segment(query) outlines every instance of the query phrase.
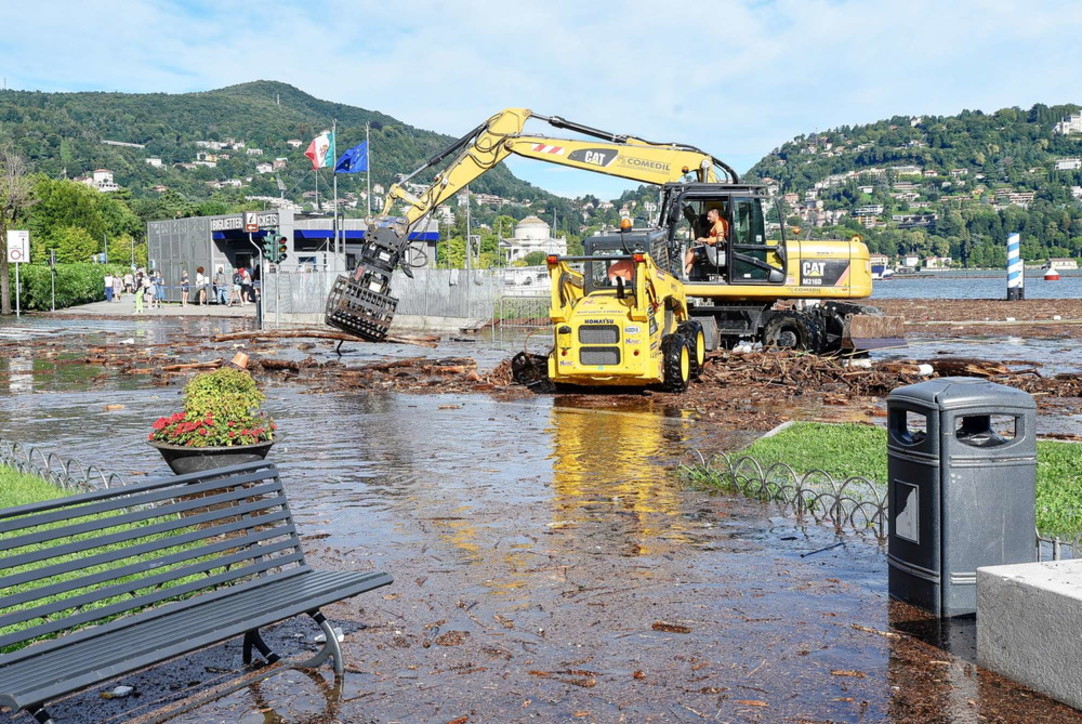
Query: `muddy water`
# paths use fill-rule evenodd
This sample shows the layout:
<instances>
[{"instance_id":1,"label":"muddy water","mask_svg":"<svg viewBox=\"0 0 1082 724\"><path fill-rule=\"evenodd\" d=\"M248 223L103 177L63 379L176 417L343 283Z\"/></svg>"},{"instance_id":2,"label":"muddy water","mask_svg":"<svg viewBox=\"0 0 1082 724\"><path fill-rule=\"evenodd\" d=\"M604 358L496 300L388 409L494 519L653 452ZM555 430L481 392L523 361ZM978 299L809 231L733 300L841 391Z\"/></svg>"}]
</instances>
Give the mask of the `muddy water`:
<instances>
[{"instance_id":1,"label":"muddy water","mask_svg":"<svg viewBox=\"0 0 1082 724\"><path fill-rule=\"evenodd\" d=\"M312 394L285 384L266 390L282 435L271 456L279 464L311 559L318 566L391 572L396 584L328 609L344 629L349 672L340 691L288 673L205 706L177 721L598 721L976 721L980 717L1012 721L1082 721L1066 709L972 666L971 631L956 632L955 656L917 613L886 599L886 558L873 540L842 538L769 505L687 490L671 472L692 450L720 445L679 409L644 398L603 410L579 408L573 398L538 397L509 402L478 395ZM0 362L0 437L41 443L54 452L133 477L167 472L159 457L143 442L150 420L177 407L177 387L154 388L145 377L87 376L82 366L14 357ZM58 717L85 721L96 695L91 691L63 704ZM158 696L176 676L167 665L141 685ZM226 647L209 668L238 665L239 651ZM144 330L147 342L169 332Z\"/></svg>"}]
</instances>

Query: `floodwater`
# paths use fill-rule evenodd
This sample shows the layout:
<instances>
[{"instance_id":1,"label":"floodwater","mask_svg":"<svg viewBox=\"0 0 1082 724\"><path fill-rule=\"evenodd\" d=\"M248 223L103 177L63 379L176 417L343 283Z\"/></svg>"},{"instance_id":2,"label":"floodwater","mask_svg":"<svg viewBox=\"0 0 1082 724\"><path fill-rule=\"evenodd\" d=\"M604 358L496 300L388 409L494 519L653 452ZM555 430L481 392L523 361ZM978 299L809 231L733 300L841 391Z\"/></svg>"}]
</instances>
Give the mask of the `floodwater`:
<instances>
[{"instance_id":1,"label":"floodwater","mask_svg":"<svg viewBox=\"0 0 1082 724\"><path fill-rule=\"evenodd\" d=\"M395 584L327 609L344 631L348 674L337 688L325 677L284 673L175 718L181 722L375 721L392 722L978 721L1082 722L1082 716L974 666L971 628L946 637L917 613L887 599L885 553L872 538L840 536L775 506L688 489L673 473L678 463L719 443L676 405L645 398L603 410L578 408L572 400L545 396L505 402L483 395L414 395L391 392L315 393L284 383L269 386L267 409L279 422L281 438L270 455L280 468L310 560L317 567L388 571ZM154 387L148 377L88 373L82 365L17 356L0 361L0 435L131 478L168 473L156 452L144 443L151 420L177 408L179 387ZM171 687L240 664L238 641L124 680L144 695L107 715L93 690L52 706L58 721L130 720L138 707L168 695ZM105 331L138 344L155 344L179 329L209 333L227 328L230 322L84 322L82 329L37 323L3 332L95 341ZM427 355L469 354L494 363L507 355L473 343L451 343ZM350 351L350 363L386 355L417 356L419 349L367 344ZM279 637L289 649L312 633L291 623Z\"/></svg>"},{"instance_id":2,"label":"floodwater","mask_svg":"<svg viewBox=\"0 0 1082 724\"><path fill-rule=\"evenodd\" d=\"M881 299L919 298L930 299L1007 299L1007 284L1006 273L986 271L953 271L935 272L912 276L897 275L889 279L875 282L871 302ZM1056 281L1045 281L1040 270L1027 270L1022 293L1026 299L1051 299L1055 298L1074 299L1082 298L1082 271L1060 272L1060 279Z\"/></svg>"}]
</instances>

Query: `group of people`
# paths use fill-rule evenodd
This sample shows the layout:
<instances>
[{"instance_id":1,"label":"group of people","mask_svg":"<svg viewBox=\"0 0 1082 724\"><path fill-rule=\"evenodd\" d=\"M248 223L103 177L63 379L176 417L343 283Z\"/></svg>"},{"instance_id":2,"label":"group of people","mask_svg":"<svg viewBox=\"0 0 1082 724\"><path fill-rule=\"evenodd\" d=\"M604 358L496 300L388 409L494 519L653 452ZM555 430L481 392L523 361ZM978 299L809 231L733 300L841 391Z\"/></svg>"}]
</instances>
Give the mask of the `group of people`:
<instances>
[{"instance_id":1,"label":"group of people","mask_svg":"<svg viewBox=\"0 0 1082 724\"><path fill-rule=\"evenodd\" d=\"M218 265L212 278L206 275L204 267L197 267L194 288L195 296L193 301L192 294L193 288L187 270L182 270L179 282L182 307L190 304L205 305L213 303L226 306L243 305L257 301L252 271L245 267L238 267L229 274L223 265ZM149 272L139 269L134 274L130 272L122 276L107 273L104 278L105 301L120 302L124 293L134 295L135 313L140 315L144 308L160 308L165 298L165 283L160 271L154 269Z\"/></svg>"},{"instance_id":2,"label":"group of people","mask_svg":"<svg viewBox=\"0 0 1082 724\"><path fill-rule=\"evenodd\" d=\"M144 270L140 269L134 275L130 274L125 275L125 286L128 276L132 277L132 286L134 297L134 314L143 314L144 307L151 308L161 308L165 295L165 289L164 280L160 271L152 270L148 273L144 273Z\"/></svg>"}]
</instances>

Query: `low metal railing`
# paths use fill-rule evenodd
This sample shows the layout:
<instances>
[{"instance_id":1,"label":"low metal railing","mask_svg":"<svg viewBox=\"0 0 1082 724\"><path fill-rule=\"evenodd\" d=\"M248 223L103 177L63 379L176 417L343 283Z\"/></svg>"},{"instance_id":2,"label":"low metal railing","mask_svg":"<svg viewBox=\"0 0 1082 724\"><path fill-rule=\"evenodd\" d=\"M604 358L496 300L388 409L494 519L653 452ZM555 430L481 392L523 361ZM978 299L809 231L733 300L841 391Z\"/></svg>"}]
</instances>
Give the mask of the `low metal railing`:
<instances>
[{"instance_id":1,"label":"low metal railing","mask_svg":"<svg viewBox=\"0 0 1082 724\"><path fill-rule=\"evenodd\" d=\"M34 475L54 484L63 489L79 492L84 492L102 487L106 488L126 484L124 478L115 473L107 473L94 465L86 465L74 459L65 459L52 452L47 452L41 448L6 440L0 439L0 463L22 472Z\"/></svg>"},{"instance_id":2,"label":"low metal railing","mask_svg":"<svg viewBox=\"0 0 1082 724\"><path fill-rule=\"evenodd\" d=\"M681 467L685 477L706 487L714 487L764 501L772 501L791 508L800 516L809 515L820 523L830 523L839 531L848 528L858 532L872 532L880 540L886 539L887 505L885 488L857 475L838 482L825 472L817 470L802 474L786 463L776 463L766 466L751 456L720 453L708 459L697 452L697 459Z\"/></svg>"},{"instance_id":3,"label":"low metal railing","mask_svg":"<svg viewBox=\"0 0 1082 724\"><path fill-rule=\"evenodd\" d=\"M795 511L798 516L810 515L816 522L832 524L839 531L847 528L860 532L872 531L880 541L886 540L888 507L886 486L860 476L854 476L838 481L825 472L817 470L802 474L786 463L776 463L766 466L751 456L720 453L708 459L700 453L695 453L696 459L681 466L682 474L700 487L713 487L760 500L776 502ZM1070 538L1047 536L1035 532L1037 561L1072 559L1082 543L1082 533Z\"/></svg>"}]
</instances>

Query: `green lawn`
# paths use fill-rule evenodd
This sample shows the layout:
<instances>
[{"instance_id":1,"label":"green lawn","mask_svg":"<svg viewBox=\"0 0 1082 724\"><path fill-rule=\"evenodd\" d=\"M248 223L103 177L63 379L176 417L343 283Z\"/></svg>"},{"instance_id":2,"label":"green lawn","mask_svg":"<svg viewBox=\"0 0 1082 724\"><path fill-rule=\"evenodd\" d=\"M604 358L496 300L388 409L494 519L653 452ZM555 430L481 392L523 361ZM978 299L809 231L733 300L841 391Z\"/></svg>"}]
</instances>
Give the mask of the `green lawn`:
<instances>
[{"instance_id":1,"label":"green lawn","mask_svg":"<svg viewBox=\"0 0 1082 724\"><path fill-rule=\"evenodd\" d=\"M758 440L747 448L733 454L751 456L766 468L775 463L788 463L799 476L815 470L822 470L837 480L859 475L885 487L887 479L887 435L884 429L870 425L811 423L795 423L776 435ZM1072 537L1082 534L1082 445L1055 441L1037 441L1037 525L1042 534ZM721 477L705 469L687 470L689 477L708 485L722 485Z\"/></svg>"},{"instance_id":2,"label":"green lawn","mask_svg":"<svg viewBox=\"0 0 1082 724\"><path fill-rule=\"evenodd\" d=\"M0 508L12 507L73 494L63 490L57 486L34 475L26 473L21 473L5 465L0 465Z\"/></svg>"}]
</instances>

